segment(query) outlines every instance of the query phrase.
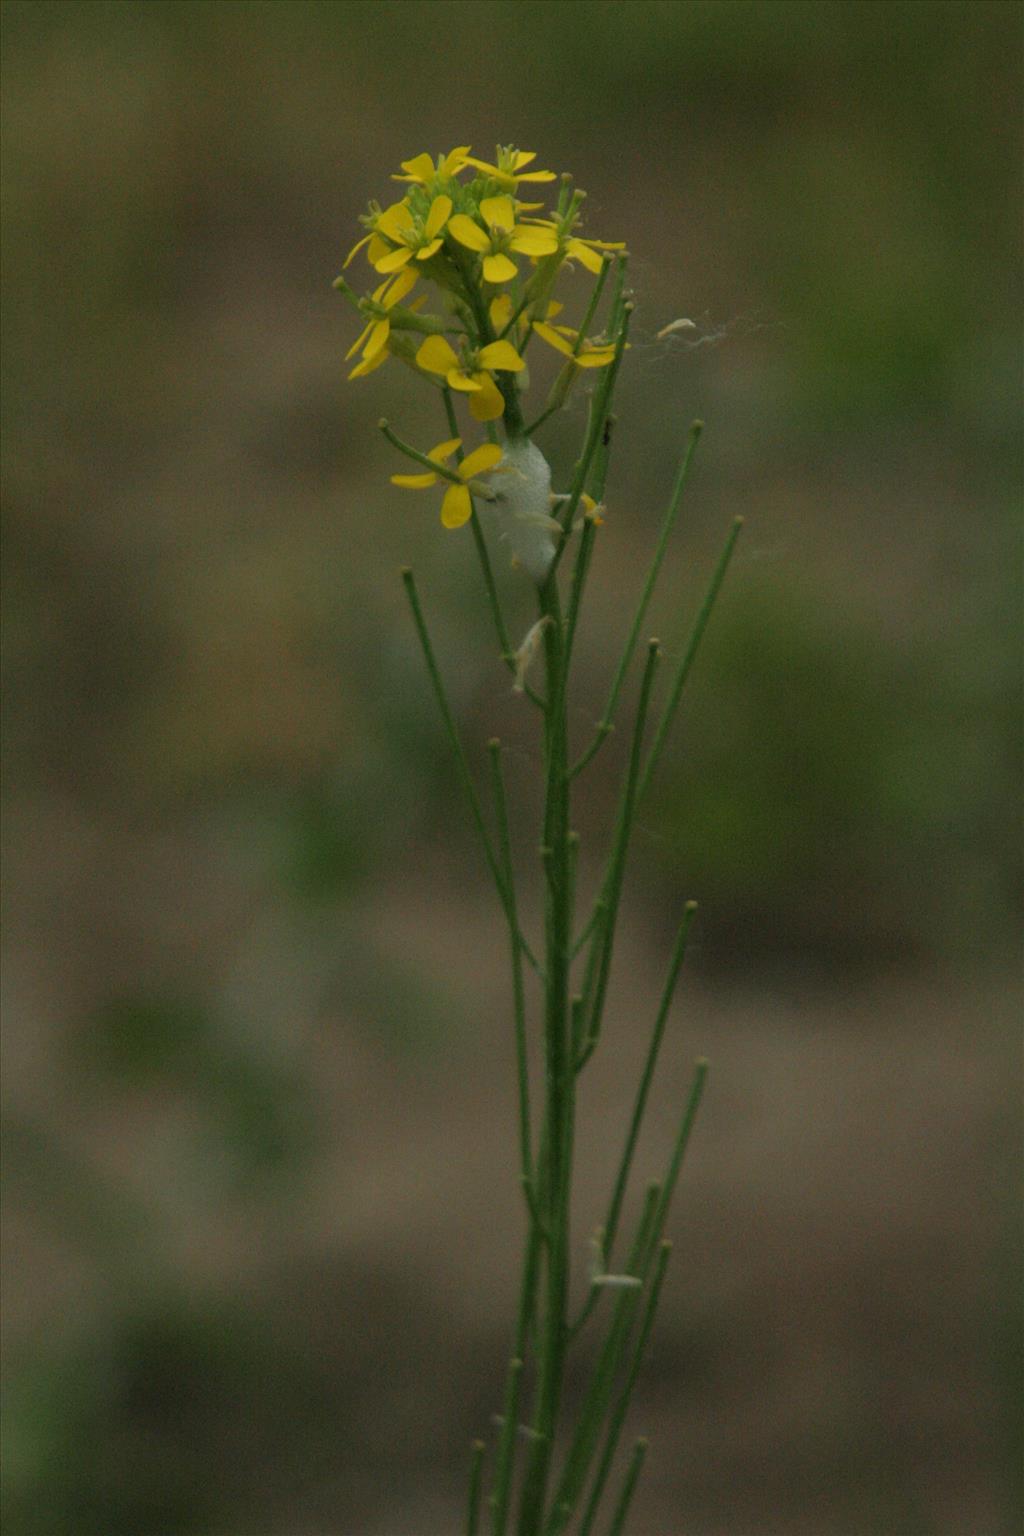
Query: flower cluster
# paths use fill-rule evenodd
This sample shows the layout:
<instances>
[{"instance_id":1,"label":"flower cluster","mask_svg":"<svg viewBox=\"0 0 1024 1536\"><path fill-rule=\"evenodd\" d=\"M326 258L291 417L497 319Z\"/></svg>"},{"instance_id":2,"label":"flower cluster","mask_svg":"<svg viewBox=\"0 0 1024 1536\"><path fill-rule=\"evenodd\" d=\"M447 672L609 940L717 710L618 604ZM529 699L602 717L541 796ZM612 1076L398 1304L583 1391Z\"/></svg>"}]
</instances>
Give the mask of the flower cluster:
<instances>
[{"instance_id":1,"label":"flower cluster","mask_svg":"<svg viewBox=\"0 0 1024 1536\"><path fill-rule=\"evenodd\" d=\"M391 441L425 466L427 473L392 477L396 484L414 488L449 479L442 520L456 527L473 515L469 491L487 488L473 477L484 467L494 471L504 455L476 449L463 462L454 402L461 397L495 446L499 430L507 447L527 439L540 421L563 404L581 371L609 366L616 355L614 335L587 334L608 268L623 245L585 237L580 232L583 193L572 188L571 178L534 168L534 153L500 146L493 162L475 158L464 145L434 159L424 153L404 162L395 177L403 195L383 206L373 201L363 219L364 235L350 250L335 286L359 309L364 326L346 356L355 360L349 378L363 377L395 357L443 393L449 438L426 455L409 449L390 432ZM533 425L525 425L522 402L530 380L525 355L535 335L562 363L545 408ZM551 294L560 274L578 268L595 277L595 290L580 329L557 322L563 306ZM361 253L379 281L361 297L343 274ZM558 181L554 208L520 197ZM455 453L460 457L454 469L445 464ZM504 453L507 471L517 456ZM519 452L519 464L532 457Z\"/></svg>"}]
</instances>

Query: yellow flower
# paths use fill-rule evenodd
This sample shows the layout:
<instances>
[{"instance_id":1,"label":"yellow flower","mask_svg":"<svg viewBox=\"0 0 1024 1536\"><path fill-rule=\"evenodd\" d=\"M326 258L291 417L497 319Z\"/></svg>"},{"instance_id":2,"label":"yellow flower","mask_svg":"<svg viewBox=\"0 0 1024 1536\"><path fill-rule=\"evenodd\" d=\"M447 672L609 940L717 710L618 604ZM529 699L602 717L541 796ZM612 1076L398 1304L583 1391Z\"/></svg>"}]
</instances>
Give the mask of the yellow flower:
<instances>
[{"instance_id":1,"label":"yellow flower","mask_svg":"<svg viewBox=\"0 0 1024 1536\"><path fill-rule=\"evenodd\" d=\"M471 165L495 180L510 191L514 191L520 181L535 182L547 182L555 180L555 173L548 171L526 171L522 169L536 159L536 153L517 150L513 147L499 147L497 149L497 164L491 164L466 155L463 163Z\"/></svg>"},{"instance_id":2,"label":"yellow flower","mask_svg":"<svg viewBox=\"0 0 1024 1536\"><path fill-rule=\"evenodd\" d=\"M593 274L599 273L602 266L602 252L620 251L626 249L625 242L606 242L573 236L568 239L564 249L567 258L577 260Z\"/></svg>"},{"instance_id":3,"label":"yellow flower","mask_svg":"<svg viewBox=\"0 0 1024 1536\"><path fill-rule=\"evenodd\" d=\"M551 220L530 218L524 221L529 225L548 231L558 239L558 247L567 259L577 260L595 275L600 272L602 265L602 253L626 250L625 242L608 242L571 235L571 219L561 223Z\"/></svg>"},{"instance_id":4,"label":"yellow flower","mask_svg":"<svg viewBox=\"0 0 1024 1536\"><path fill-rule=\"evenodd\" d=\"M372 262L378 272L389 273L398 270L414 258L419 261L426 261L440 249L443 243L441 234L449 218L453 206L451 198L441 193L432 200L425 219L417 218L405 200L393 205L377 217L375 231L386 236L394 244Z\"/></svg>"},{"instance_id":5,"label":"yellow flower","mask_svg":"<svg viewBox=\"0 0 1024 1536\"><path fill-rule=\"evenodd\" d=\"M464 246L481 255L483 260L483 275L486 281L497 284L513 279L519 271L507 252L511 251L533 257L555 254L559 247L557 235L554 231L516 222L516 208L511 196L503 194L481 200L479 208L486 230L466 214L455 214L448 222L448 232Z\"/></svg>"},{"instance_id":6,"label":"yellow flower","mask_svg":"<svg viewBox=\"0 0 1024 1536\"><path fill-rule=\"evenodd\" d=\"M518 372L526 365L509 341L501 340L489 343L462 361L444 336L434 335L426 338L416 353L415 362L427 372L443 376L449 387L470 394L470 410L476 420L483 421L495 420L504 413L504 400L491 375L492 370Z\"/></svg>"},{"instance_id":7,"label":"yellow flower","mask_svg":"<svg viewBox=\"0 0 1024 1536\"><path fill-rule=\"evenodd\" d=\"M447 156L439 156L436 165L428 154L424 153L401 163L404 174L394 174L391 179L402 182L417 183L424 186L456 176L468 162L470 145L453 149Z\"/></svg>"},{"instance_id":8,"label":"yellow flower","mask_svg":"<svg viewBox=\"0 0 1024 1536\"><path fill-rule=\"evenodd\" d=\"M471 482L474 476L491 470L503 456L503 449L498 445L489 443L480 446L454 467L459 479L458 483L449 482L442 504L441 520L446 528L456 528L467 522L472 515ZM404 488L413 489L425 488L434 485L441 477L438 473L428 472L420 474L391 476L391 483ZM461 445L461 438L441 442L425 456L440 466L445 466L446 462ZM449 471L443 477L448 479Z\"/></svg>"},{"instance_id":9,"label":"yellow flower","mask_svg":"<svg viewBox=\"0 0 1024 1536\"><path fill-rule=\"evenodd\" d=\"M418 271L407 267L394 278L389 278L375 290L367 306L370 319L346 355L346 361L363 346L362 360L349 375L349 379L366 375L384 362L387 356L387 344L391 327L388 311L407 295L418 279Z\"/></svg>"},{"instance_id":10,"label":"yellow flower","mask_svg":"<svg viewBox=\"0 0 1024 1536\"><path fill-rule=\"evenodd\" d=\"M534 322L533 330L546 342L582 368L592 368L605 366L613 360L615 353L615 346L609 343L593 341L587 338L581 338L577 331L565 326L552 326L543 321Z\"/></svg>"},{"instance_id":11,"label":"yellow flower","mask_svg":"<svg viewBox=\"0 0 1024 1536\"><path fill-rule=\"evenodd\" d=\"M362 222L369 228L369 233L359 240L349 252L343 265L343 271L347 268L356 255L364 246L368 246L367 258L374 266L380 258L387 255L391 248L376 230L380 219L390 219L399 208L408 207L408 199L403 199L384 210L375 202L371 202L369 214L362 218Z\"/></svg>"}]
</instances>

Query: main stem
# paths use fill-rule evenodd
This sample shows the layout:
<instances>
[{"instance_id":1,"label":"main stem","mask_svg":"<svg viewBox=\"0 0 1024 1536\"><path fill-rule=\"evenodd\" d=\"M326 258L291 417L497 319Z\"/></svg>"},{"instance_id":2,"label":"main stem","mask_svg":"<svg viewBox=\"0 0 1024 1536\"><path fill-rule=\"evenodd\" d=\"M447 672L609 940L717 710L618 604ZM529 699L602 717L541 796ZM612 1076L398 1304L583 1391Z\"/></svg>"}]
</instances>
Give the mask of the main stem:
<instances>
[{"instance_id":1,"label":"main stem","mask_svg":"<svg viewBox=\"0 0 1024 1536\"><path fill-rule=\"evenodd\" d=\"M568 1332L567 1315L575 1074L572 1050L569 986L572 919L572 887L564 632L556 577L552 574L540 593L541 614L551 621L545 626L546 706L544 731L546 784L542 853L546 876L545 1125L538 1179L538 1197L543 1211L546 1237L544 1299L538 1343L538 1373L532 1451L524 1480L518 1536L533 1536L540 1529L559 1412Z\"/></svg>"}]
</instances>

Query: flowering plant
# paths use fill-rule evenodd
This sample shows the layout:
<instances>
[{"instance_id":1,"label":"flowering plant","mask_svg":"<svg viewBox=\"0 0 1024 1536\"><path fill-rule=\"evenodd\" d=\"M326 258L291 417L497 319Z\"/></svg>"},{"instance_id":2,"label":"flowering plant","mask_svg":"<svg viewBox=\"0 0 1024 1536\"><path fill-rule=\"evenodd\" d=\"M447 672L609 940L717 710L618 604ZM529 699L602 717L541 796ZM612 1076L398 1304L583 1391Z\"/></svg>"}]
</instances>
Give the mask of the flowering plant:
<instances>
[{"instance_id":1,"label":"flowering plant","mask_svg":"<svg viewBox=\"0 0 1024 1536\"><path fill-rule=\"evenodd\" d=\"M571 1310L571 1214L577 1083L600 1040L629 838L734 549L742 520L731 528L647 742L661 646L651 639L646 647L618 810L590 915L580 922L572 787L612 732L702 425L694 422L601 719L573 759L567 716L574 642L603 505L611 442L611 401L633 314L625 246L581 234L583 195L568 176L532 168L535 154L501 146L490 163L459 147L435 160L425 153L404 162L394 178L405 192L385 207L372 202L344 271L361 251L381 282L361 298L342 273L334 285L360 310L364 327L349 351L352 378L363 378L394 357L440 394L448 436L426 452L406 443L382 420L386 439L419 468L391 479L406 490L443 486L441 520L446 528L471 527L503 660L540 718L545 783L540 849L545 901L544 942L538 955L521 925L500 742L489 742L492 813L490 828L446 692L411 569L402 573L427 670L508 929L518 1106L519 1171L526 1220L520 1298L490 1474L489 1512L493 1536L557 1536L575 1519L580 1536L590 1536L611 1471L660 1294L670 1247L664 1236L670 1204L705 1083L707 1063L699 1059L664 1177L647 1185L620 1270L612 1269L641 1124L696 905L684 909L604 1221L592 1237L586 1283L574 1316ZM593 379L587 421L568 491L555 495L548 461L533 438L581 382ZM535 588L538 612L520 645L512 645L493 575L492 552L502 544ZM566 1414L563 1389L571 1345L604 1311L605 1327L577 1411ZM523 407L529 387L527 351L536 336L561 362L544 407L529 424ZM593 281L578 328L563 324L555 286L579 268ZM536 974L543 1064L540 1115L535 1117L527 972ZM630 1456L608 1530L622 1532L647 1443L638 1439ZM478 1440L472 1452L466 1535L479 1531L487 1446ZM484 439L468 451L456 410L461 399ZM518 195L558 181L554 208ZM543 685L535 688L529 674L542 655ZM572 572L562 587L560 567L572 548Z\"/></svg>"}]
</instances>

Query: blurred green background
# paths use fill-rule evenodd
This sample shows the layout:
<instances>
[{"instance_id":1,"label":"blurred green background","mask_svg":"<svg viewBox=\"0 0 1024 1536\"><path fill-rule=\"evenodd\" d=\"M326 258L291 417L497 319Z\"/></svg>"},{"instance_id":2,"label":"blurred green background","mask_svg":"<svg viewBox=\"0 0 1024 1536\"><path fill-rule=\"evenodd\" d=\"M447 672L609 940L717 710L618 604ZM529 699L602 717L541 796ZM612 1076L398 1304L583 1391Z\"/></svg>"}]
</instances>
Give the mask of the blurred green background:
<instances>
[{"instance_id":1,"label":"blurred green background","mask_svg":"<svg viewBox=\"0 0 1024 1536\"><path fill-rule=\"evenodd\" d=\"M692 1056L711 1056L712 1084L673 1225L677 1257L632 1427L652 1437L636 1536L1002 1536L1019 1530L1019 1186L1020 8L1014 3L418 3L6 0L4 26L5 1001L5 1530L14 1536L444 1536L458 1528L465 1447L496 1411L520 1238L504 944L403 608L397 567L414 563L467 741L502 735L523 817L533 814L536 745L495 655L469 538L442 532L433 502L392 490L382 412L417 442L443 435L415 384L396 367L344 384L356 317L330 288L365 204L410 154L517 141L588 189L589 233L630 242L637 311L573 708L579 742L598 715L690 419L708 423L651 624L675 656L732 516L748 527L638 835L609 1024L584 1102L579 1231L597 1217L681 901L702 901L701 930L640 1156L644 1175L661 1165ZM614 802L622 750L612 743L588 776L580 810L586 877ZM544 428L544 447L564 485L583 418L579 404ZM507 577L513 627L532 621L529 591ZM696 329L655 339L679 315Z\"/></svg>"}]
</instances>

